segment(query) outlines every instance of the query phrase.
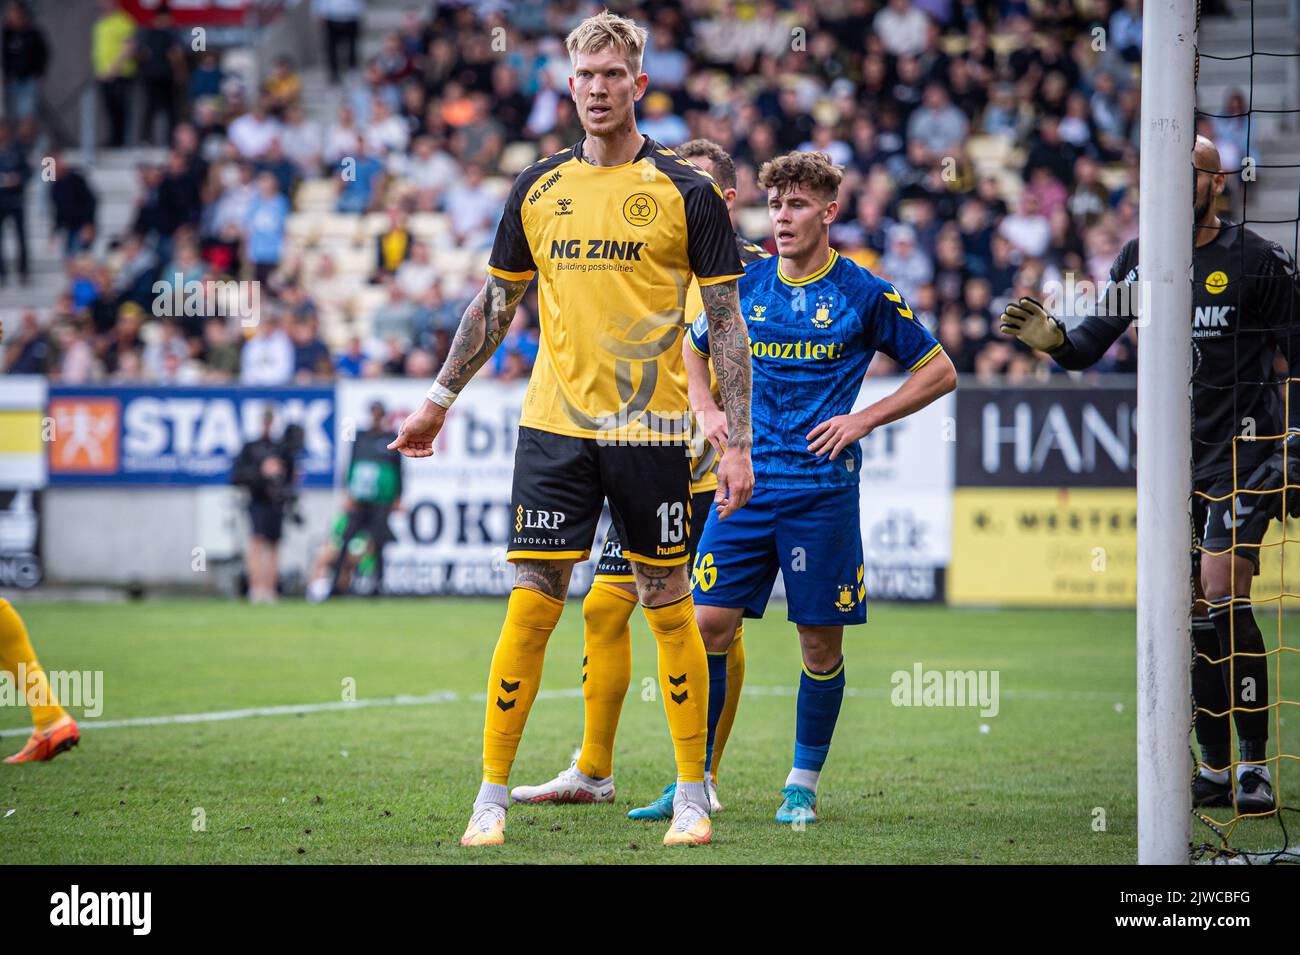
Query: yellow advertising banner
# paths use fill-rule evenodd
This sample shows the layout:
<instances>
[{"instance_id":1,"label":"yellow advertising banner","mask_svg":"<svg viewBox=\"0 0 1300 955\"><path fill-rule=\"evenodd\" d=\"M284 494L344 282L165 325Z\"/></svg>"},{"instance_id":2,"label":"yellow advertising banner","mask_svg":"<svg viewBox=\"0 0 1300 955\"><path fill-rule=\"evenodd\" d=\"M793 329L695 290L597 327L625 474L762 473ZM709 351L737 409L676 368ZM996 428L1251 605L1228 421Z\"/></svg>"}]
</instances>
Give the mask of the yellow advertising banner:
<instances>
[{"instance_id":1,"label":"yellow advertising banner","mask_svg":"<svg viewBox=\"0 0 1300 955\"><path fill-rule=\"evenodd\" d=\"M947 573L947 600L951 604L1038 607L1134 607L1136 592L1136 490L1129 488L957 488L954 492L952 560ZM1274 521L1261 549L1261 572L1252 586L1252 600L1259 616L1280 606L1282 594L1300 595L1300 521L1290 520L1286 526ZM1293 595L1285 600L1286 609L1295 610L1300 604Z\"/></svg>"}]
</instances>

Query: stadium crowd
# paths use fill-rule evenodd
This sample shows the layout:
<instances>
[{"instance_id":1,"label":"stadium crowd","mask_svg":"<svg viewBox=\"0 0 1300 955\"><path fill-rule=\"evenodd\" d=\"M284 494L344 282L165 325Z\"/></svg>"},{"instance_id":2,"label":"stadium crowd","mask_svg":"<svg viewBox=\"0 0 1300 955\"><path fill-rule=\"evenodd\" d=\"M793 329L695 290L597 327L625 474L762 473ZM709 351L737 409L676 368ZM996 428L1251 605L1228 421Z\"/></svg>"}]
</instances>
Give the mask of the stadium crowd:
<instances>
[{"instance_id":1,"label":"stadium crowd","mask_svg":"<svg viewBox=\"0 0 1300 955\"><path fill-rule=\"evenodd\" d=\"M376 375L433 376L445 356L464 305L477 289L509 180L526 163L582 138L568 90L564 34L595 7L586 1L456 4L411 9L370 60L356 62L364 2L315 0L338 108L318 117L292 60L277 58L255 90L224 69L219 52L190 53L164 11L146 28L106 0L92 39L107 149L130 142L168 144L159 161L140 165L138 206L124 235L98 235L96 195L87 177L61 154L52 183L35 176L38 92L45 42L20 3L10 2L4 19L6 131L0 131L0 240L8 219L18 226L20 279L27 266L21 222L24 189L44 189L65 260L67 285L49 309L27 311L6 343L5 371L47 374L66 383L97 381L290 383ZM756 169L787 149L823 150L847 170L831 241L843 253L897 284L962 372L1022 379L1053 374L1052 363L995 332L1000 305L1071 273L1101 285L1121 244L1135 236L1141 0L1038 0L1032 20L1025 0L825 0L821 2L688 0L614 5L651 29L644 65L651 88L640 104L640 129L671 147L696 136L716 140L736 158L741 233L771 248ZM490 370L502 378L527 376L539 345L532 292ZM294 225L309 192L329 189L324 218L357 222L345 251ZM223 306L223 279L258 280L261 312L255 323ZM203 292L183 314L160 314L154 283L160 280ZM1231 164L1243 131L1231 120L1203 121ZM1134 340L1126 337L1102 360L1101 371L1133 371ZM132 125L132 96L148 105Z\"/></svg>"}]
</instances>

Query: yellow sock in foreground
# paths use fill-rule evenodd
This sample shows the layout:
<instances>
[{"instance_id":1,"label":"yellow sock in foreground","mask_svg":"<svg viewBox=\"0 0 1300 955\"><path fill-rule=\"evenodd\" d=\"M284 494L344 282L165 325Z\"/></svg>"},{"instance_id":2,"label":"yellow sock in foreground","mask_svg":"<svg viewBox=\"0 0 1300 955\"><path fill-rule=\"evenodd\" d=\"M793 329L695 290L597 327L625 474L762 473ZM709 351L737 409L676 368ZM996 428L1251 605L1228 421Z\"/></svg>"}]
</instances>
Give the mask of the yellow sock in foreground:
<instances>
[{"instance_id":1,"label":"yellow sock in foreground","mask_svg":"<svg viewBox=\"0 0 1300 955\"><path fill-rule=\"evenodd\" d=\"M491 662L484 734L483 779L488 783L506 785L528 714L539 687L547 642L562 613L564 602L531 589L516 586L510 594L506 618Z\"/></svg>"},{"instance_id":2,"label":"yellow sock in foreground","mask_svg":"<svg viewBox=\"0 0 1300 955\"><path fill-rule=\"evenodd\" d=\"M15 685L25 698L37 701L31 708L31 717L37 732L43 732L67 715L55 698L45 674L36 657L24 624L16 611L7 600L0 599L0 668L14 675ZM20 671L26 679L25 686L18 680Z\"/></svg>"},{"instance_id":3,"label":"yellow sock in foreground","mask_svg":"<svg viewBox=\"0 0 1300 955\"><path fill-rule=\"evenodd\" d=\"M727 656L727 671L726 698L716 727L711 767L711 773L715 783L718 778L720 766L725 746L734 722L738 707L745 674L745 652L742 639L744 628L743 621L737 628L736 634Z\"/></svg>"},{"instance_id":4,"label":"yellow sock in foreground","mask_svg":"<svg viewBox=\"0 0 1300 955\"><path fill-rule=\"evenodd\" d=\"M583 684L585 718L582 748L577 764L578 770L592 779L604 779L612 775L614 741L623 703L631 679L631 653L629 619L638 602L635 596L616 586L597 580L592 586L583 604L585 630Z\"/></svg>"},{"instance_id":5,"label":"yellow sock in foreground","mask_svg":"<svg viewBox=\"0 0 1300 955\"><path fill-rule=\"evenodd\" d=\"M703 783L707 735L708 689L709 684L707 655L695 620L693 599L689 593L674 602L658 607L644 607L644 613L658 644L658 665L660 684L676 758L679 783Z\"/></svg>"}]
</instances>

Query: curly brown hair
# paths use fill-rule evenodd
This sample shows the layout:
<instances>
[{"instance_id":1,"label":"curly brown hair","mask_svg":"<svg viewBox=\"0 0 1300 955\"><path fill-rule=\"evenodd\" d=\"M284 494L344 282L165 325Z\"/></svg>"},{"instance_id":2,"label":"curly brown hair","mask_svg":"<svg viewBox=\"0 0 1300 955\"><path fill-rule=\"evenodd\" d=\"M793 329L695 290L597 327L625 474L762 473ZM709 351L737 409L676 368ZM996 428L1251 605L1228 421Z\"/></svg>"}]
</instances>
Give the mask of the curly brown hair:
<instances>
[{"instance_id":1,"label":"curly brown hair","mask_svg":"<svg viewBox=\"0 0 1300 955\"><path fill-rule=\"evenodd\" d=\"M793 151L764 163L758 172L758 184L765 189L776 188L780 195L800 185L829 201L836 200L843 175L843 169L833 164L829 155L824 152L807 152Z\"/></svg>"}]
</instances>

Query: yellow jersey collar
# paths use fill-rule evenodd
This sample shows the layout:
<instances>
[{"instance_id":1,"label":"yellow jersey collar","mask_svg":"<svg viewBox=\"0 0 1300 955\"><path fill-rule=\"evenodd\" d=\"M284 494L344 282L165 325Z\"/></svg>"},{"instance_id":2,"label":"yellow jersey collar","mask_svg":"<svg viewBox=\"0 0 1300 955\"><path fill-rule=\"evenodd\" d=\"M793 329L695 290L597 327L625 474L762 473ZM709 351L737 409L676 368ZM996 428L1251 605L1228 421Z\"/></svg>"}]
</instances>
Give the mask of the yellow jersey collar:
<instances>
[{"instance_id":1,"label":"yellow jersey collar","mask_svg":"<svg viewBox=\"0 0 1300 955\"><path fill-rule=\"evenodd\" d=\"M833 267L838 259L838 252L832 247L827 262L815 272L801 279L791 279L786 276L778 263L777 272L779 279L785 284L791 286L803 286L818 280L825 276Z\"/></svg>"}]
</instances>

